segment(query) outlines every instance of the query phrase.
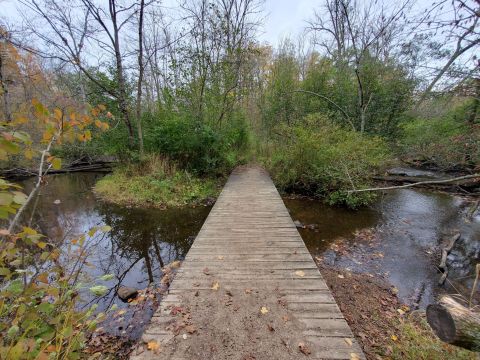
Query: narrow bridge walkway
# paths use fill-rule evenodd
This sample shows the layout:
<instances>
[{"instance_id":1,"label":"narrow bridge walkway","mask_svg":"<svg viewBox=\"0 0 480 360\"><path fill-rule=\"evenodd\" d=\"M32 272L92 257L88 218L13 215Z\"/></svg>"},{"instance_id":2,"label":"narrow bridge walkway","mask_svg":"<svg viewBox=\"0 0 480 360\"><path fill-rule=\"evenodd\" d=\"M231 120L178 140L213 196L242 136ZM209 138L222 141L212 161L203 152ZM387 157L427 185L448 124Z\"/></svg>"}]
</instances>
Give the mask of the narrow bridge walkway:
<instances>
[{"instance_id":1,"label":"narrow bridge walkway","mask_svg":"<svg viewBox=\"0 0 480 360\"><path fill-rule=\"evenodd\" d=\"M365 359L362 352L295 226L277 190L266 172L256 167L240 167L233 172L191 248L165 297L144 334L143 340L149 343L149 349L133 352L132 359L236 359L240 360L315 359Z\"/></svg>"}]
</instances>

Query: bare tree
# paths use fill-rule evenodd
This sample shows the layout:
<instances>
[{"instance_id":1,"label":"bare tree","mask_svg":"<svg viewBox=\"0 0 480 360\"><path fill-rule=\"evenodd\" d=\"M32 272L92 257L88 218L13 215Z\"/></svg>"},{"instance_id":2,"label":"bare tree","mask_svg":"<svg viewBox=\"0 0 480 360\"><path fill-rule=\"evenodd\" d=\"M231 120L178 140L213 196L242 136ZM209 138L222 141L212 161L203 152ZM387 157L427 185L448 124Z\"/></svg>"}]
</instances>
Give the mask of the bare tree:
<instances>
[{"instance_id":1,"label":"bare tree","mask_svg":"<svg viewBox=\"0 0 480 360\"><path fill-rule=\"evenodd\" d=\"M117 0L109 0L106 9L92 0L74 0L67 4L58 0L19 0L20 4L33 13L23 11L25 21L30 32L36 40L41 41L41 46L34 47L28 46L22 46L26 49L46 58L56 59L77 69L107 94L117 100L121 116L128 130L130 145L133 146L134 140L134 134L129 112L128 97L124 66L123 62L125 55L121 46L121 31L132 19L138 11L137 1L128 6L119 5ZM106 86L97 75L96 70L103 64L99 62L92 67L89 63L93 57L91 53L104 53L108 56L113 56L115 63L115 75L118 84L116 88ZM91 46L89 56L85 56L87 45ZM15 45L21 45L18 40Z\"/></svg>"},{"instance_id":2,"label":"bare tree","mask_svg":"<svg viewBox=\"0 0 480 360\"><path fill-rule=\"evenodd\" d=\"M479 21L480 13L480 4L478 1L458 0L449 1L442 0L432 6L423 17L417 20L417 27L421 31L423 25L427 24L427 29L431 29L435 33L440 32L447 47L453 42L453 52L449 55L445 64L437 70L435 75L423 92L416 105L417 109L422 104L434 88L449 71L453 66L457 60L474 49L478 49L480 42L480 25ZM476 54L472 51L471 60L473 61L474 71L478 71L480 66L477 61ZM445 7L450 7L450 11L445 11Z\"/></svg>"},{"instance_id":3,"label":"bare tree","mask_svg":"<svg viewBox=\"0 0 480 360\"><path fill-rule=\"evenodd\" d=\"M326 0L325 7L327 16L325 21L320 13L315 13L314 19L310 21L308 28L314 33L314 43L318 45L341 66L346 63L353 66L357 88L357 111L359 115L359 132L364 133L366 126L366 114L374 94L367 89L362 72L363 66L366 60L375 57L379 58L388 57L388 50L392 43L393 35L400 24L405 12L411 1L406 0L395 8L388 10L374 2L367 3L362 7L356 2L349 0Z\"/></svg>"}]
</instances>

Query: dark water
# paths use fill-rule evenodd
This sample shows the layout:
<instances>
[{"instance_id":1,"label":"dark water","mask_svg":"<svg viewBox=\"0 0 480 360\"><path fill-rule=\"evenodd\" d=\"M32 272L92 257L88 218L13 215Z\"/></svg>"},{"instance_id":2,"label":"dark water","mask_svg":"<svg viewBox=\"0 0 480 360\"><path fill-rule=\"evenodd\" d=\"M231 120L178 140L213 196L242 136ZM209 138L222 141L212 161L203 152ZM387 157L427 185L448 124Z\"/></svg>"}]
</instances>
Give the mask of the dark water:
<instances>
[{"instance_id":1,"label":"dark water","mask_svg":"<svg viewBox=\"0 0 480 360\"><path fill-rule=\"evenodd\" d=\"M316 201L301 199L284 199L293 218L308 226L299 230L313 256L319 256L327 263L360 272L383 276L389 282L398 289L400 298L405 302L423 307L434 301L436 295L446 292L468 294L473 282L474 267L479 262L480 244L480 216L476 216L471 222L465 221L469 203L466 200L456 196L425 191L406 189L389 192L378 199L374 206L354 212L339 208L333 208ZM449 271L448 281L445 287L439 287L437 283L440 276L437 270L441 245L457 231L461 232L461 237L457 242L448 259Z\"/></svg>"},{"instance_id":2,"label":"dark water","mask_svg":"<svg viewBox=\"0 0 480 360\"><path fill-rule=\"evenodd\" d=\"M209 213L211 207L182 208L166 210L125 208L105 203L97 199L91 190L96 181L103 174L89 173L70 174L49 176L47 185L42 188L33 221L38 230L49 237L49 241L62 246L67 250L70 240L89 231L94 226L108 225L113 229L108 233L86 238L86 246L89 254L87 265L83 267L83 274L93 281L106 274L114 274L114 280L96 282L101 285L106 285L109 289L108 294L99 299L89 295L88 291L83 291L83 297L86 303L97 302L101 311L114 303L121 307L128 306L115 296L116 288L121 285L142 289L148 287L149 281L158 282L161 276L161 267L175 260L182 260L187 253L195 237ZM27 181L25 185L28 191L31 181Z\"/></svg>"},{"instance_id":3,"label":"dark water","mask_svg":"<svg viewBox=\"0 0 480 360\"><path fill-rule=\"evenodd\" d=\"M462 293L471 288L473 268L479 259L480 247L480 215L469 223L464 220L468 208L464 199L450 195L406 189L390 192L383 196L370 208L354 211L327 206L320 202L303 199L284 199L294 220L299 220L306 227L299 230L312 254L323 258L325 262L362 272L383 276L399 290L400 297L405 301L418 304L422 307L434 300L434 296L446 290L437 286L439 275L437 271L439 244L458 230L462 235L451 254L449 261L451 285L447 286L447 291L455 291L451 284ZM91 190L97 179L104 175L91 173L48 176L48 184L43 188L34 217L34 222L41 232L49 236L51 242L67 247L69 240L88 231L92 226L107 225L112 227L111 232L102 236L96 236L87 239L89 251L89 266L85 266L83 272L93 279L105 274L114 274L115 279L104 283L111 289L105 297L96 300L85 292L87 302L96 301L102 310L115 302L118 306L126 306L115 295L116 286L123 285L144 289L151 280L158 283L161 276L161 267L171 261L184 258L201 226L208 215L210 207L185 208L165 210L145 209L131 209L107 204L95 198Z\"/></svg>"}]
</instances>

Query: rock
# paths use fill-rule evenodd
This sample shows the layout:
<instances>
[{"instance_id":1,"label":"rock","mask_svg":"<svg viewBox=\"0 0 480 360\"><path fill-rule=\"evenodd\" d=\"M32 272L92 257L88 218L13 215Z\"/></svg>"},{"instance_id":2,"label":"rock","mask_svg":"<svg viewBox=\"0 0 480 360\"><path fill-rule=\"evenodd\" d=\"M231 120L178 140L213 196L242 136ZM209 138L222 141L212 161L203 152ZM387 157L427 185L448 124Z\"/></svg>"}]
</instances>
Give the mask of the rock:
<instances>
[{"instance_id":1,"label":"rock","mask_svg":"<svg viewBox=\"0 0 480 360\"><path fill-rule=\"evenodd\" d=\"M295 220L294 223L297 228L303 228L303 224L298 220Z\"/></svg>"},{"instance_id":2,"label":"rock","mask_svg":"<svg viewBox=\"0 0 480 360\"><path fill-rule=\"evenodd\" d=\"M134 298L138 295L138 290L134 288L130 287L122 286L117 290L117 294L119 298L123 301L127 301Z\"/></svg>"}]
</instances>

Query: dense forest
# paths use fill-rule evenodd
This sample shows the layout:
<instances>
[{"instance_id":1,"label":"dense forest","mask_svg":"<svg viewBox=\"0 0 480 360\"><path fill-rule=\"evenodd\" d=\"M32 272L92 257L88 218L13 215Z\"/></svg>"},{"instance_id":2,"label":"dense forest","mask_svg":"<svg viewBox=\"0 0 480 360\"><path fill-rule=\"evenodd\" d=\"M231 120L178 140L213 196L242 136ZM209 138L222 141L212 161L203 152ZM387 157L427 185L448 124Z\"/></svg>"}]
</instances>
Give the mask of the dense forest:
<instances>
[{"instance_id":1,"label":"dense forest","mask_svg":"<svg viewBox=\"0 0 480 360\"><path fill-rule=\"evenodd\" d=\"M83 313L75 311L76 282L81 266L66 271L60 260L64 256L22 216L44 183L46 173L74 169L77 164L115 163L115 170L94 185L99 197L122 205L163 207L201 203L217 195L228 174L238 165L256 162L267 169L279 190L319 198L331 205L359 208L372 202L376 192L354 192L374 185L373 178L398 163L465 176L478 173L480 166L480 81L478 51L480 47L480 7L476 0L440 0L435 2L327 0L312 3L311 16L305 20L301 34L281 39L276 46L258 40L267 14L262 0L180 0L169 5L157 0L17 0L11 13L0 16L0 115L1 119L0 160L4 177L27 172L37 177L32 192L25 194L13 180L0 179L0 216L4 221L0 251L0 272L2 287L0 291L0 353L8 353L8 359L41 358L73 358L84 345L85 336L105 314ZM89 236L110 230L107 226L93 228ZM86 234L74 242L81 249ZM82 260L82 251L69 249L76 255ZM52 265L48 273L42 263ZM102 292L101 285L92 290Z\"/></svg>"}]
</instances>

